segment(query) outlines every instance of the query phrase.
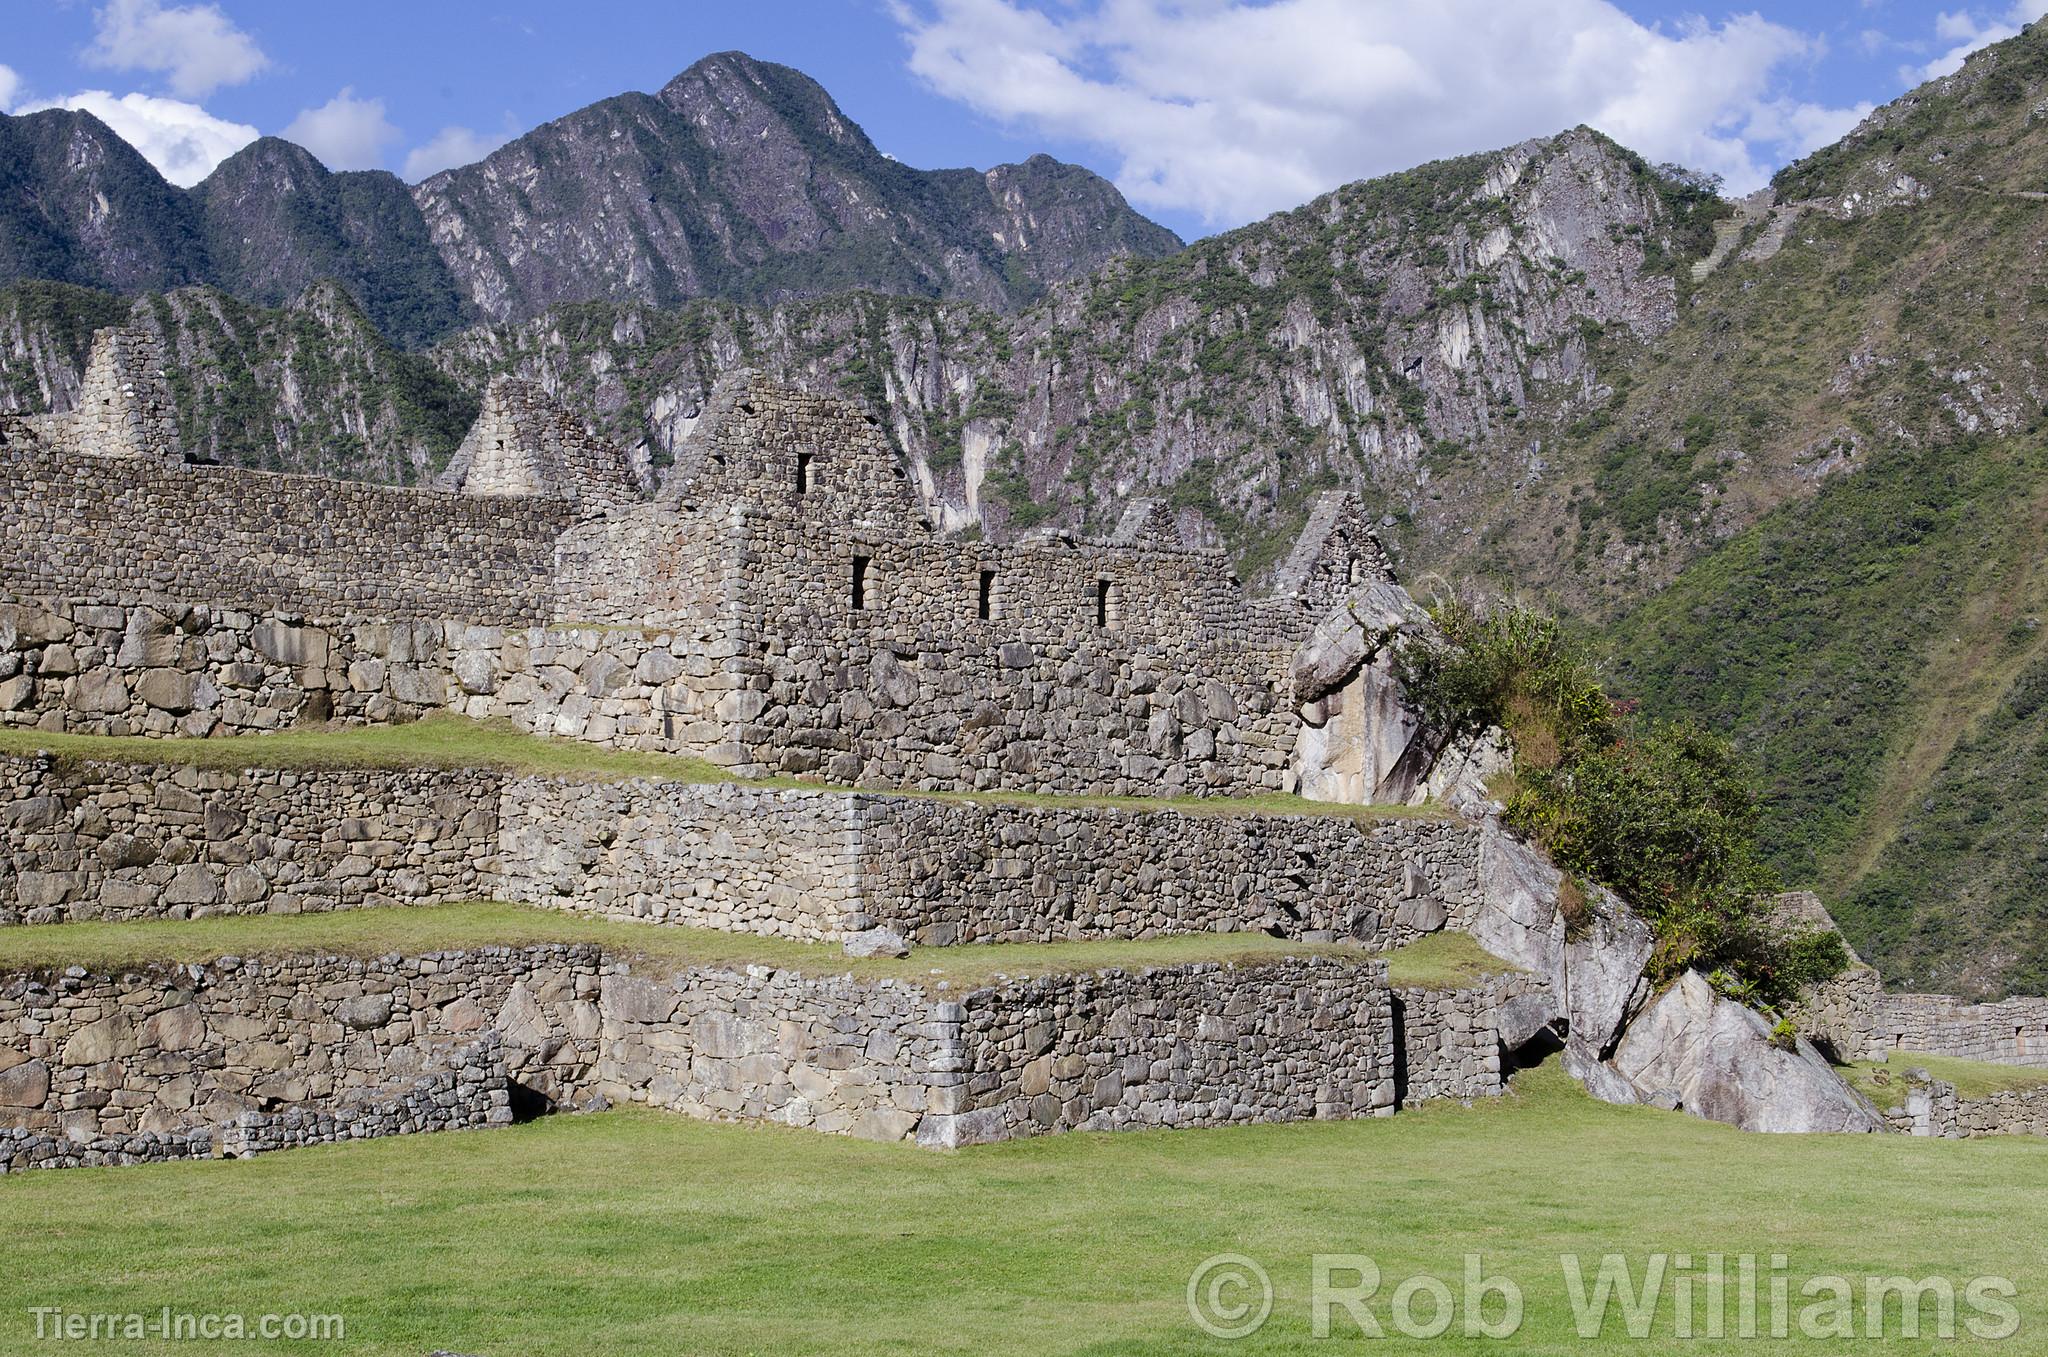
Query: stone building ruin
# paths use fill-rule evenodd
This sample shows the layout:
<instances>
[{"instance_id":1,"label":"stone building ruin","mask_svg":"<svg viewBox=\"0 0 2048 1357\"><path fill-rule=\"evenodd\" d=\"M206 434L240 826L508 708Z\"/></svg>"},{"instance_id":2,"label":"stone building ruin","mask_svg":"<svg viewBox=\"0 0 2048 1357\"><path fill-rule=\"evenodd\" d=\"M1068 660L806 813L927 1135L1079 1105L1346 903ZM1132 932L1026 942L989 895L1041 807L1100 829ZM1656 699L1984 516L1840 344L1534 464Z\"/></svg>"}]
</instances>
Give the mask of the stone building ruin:
<instances>
[{"instance_id":1,"label":"stone building ruin","mask_svg":"<svg viewBox=\"0 0 2048 1357\"><path fill-rule=\"evenodd\" d=\"M1482 783L1506 755L1493 741L1440 749L1404 707L1391 662L1399 636L1426 625L1355 501L1325 494L1266 597L1248 596L1220 551L1183 545L1163 504L1136 500L1104 542L1053 531L998 544L938 532L878 419L854 405L738 373L723 380L660 482L527 381L492 381L476 425L433 488L405 489L190 464L181 455L154 338L130 327L97 336L78 411L0 420L0 726L173 741L450 713L600 745L696 756L725 780L587 782L493 771L224 769L0 756L0 925L373 908L490 898L607 917L881 950L1253 930L1299 941L1305 954L1250 966L1179 965L1002 982L967 994L759 966L656 969L588 947L541 947L327 966L305 958L109 975L0 977L0 1167L222 1154L335 1137L501 1123L521 1096L564 1108L602 1097L943 1147L1052 1130L1387 1114L1425 1098L1494 1095L1518 1056L1563 1046L1568 1068L1601 1095L1630 1102L1699 1074L1679 1053L1702 1031L1738 1043L1760 1095L1726 1118L1766 1129L1882 1129L1808 1045L1787 1053L1705 997L1700 1014L1648 993L1649 928L1605 893L1567 930L1556 869L1501 827ZM1445 929L1468 933L1501 963L1469 985L1394 986L1380 953ZM1229 798L1285 794L1358 804L1436 802L1432 814L1321 816L1230 807ZM1211 813L1081 799L1206 797ZM285 1016L247 1011L262 986L296 995Z\"/></svg>"}]
</instances>

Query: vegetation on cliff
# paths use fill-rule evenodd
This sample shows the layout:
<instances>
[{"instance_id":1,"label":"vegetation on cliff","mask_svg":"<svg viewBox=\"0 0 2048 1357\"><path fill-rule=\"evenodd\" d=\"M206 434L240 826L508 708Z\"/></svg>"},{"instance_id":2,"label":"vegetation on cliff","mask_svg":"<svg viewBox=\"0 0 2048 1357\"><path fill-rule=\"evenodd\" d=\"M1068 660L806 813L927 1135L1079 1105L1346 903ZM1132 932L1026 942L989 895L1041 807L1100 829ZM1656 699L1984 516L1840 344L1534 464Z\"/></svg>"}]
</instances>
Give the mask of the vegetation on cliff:
<instances>
[{"instance_id":1,"label":"vegetation on cliff","mask_svg":"<svg viewBox=\"0 0 2048 1357\"><path fill-rule=\"evenodd\" d=\"M1688 968L1701 970L1733 996L1778 1008L1794 1000L1803 986L1832 977L1848 964L1840 939L1830 932L1783 929L1770 918L1769 897L1780 883L1759 849L1759 804L1729 742L1688 722L1655 719L1605 693L1594 666L1554 619L1517 606L1482 612L1451 601L1435 610L1441 637L1411 640L1399 654L1399 677L1426 728L1441 739L1472 735L1493 726L1508 730L1516 749L1511 785L1503 787L1507 822L1539 842L1561 868L1616 890L1650 922L1659 942L1649 967L1652 979L1668 979Z\"/></svg>"}]
</instances>

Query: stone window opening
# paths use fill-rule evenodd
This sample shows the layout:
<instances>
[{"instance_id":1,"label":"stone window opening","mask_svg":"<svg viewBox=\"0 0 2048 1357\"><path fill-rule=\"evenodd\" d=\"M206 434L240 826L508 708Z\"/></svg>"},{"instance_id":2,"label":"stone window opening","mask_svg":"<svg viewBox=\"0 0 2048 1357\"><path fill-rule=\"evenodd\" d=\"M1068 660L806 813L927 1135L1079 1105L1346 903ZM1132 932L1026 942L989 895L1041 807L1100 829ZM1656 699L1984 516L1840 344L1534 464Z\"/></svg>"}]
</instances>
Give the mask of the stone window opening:
<instances>
[{"instance_id":1,"label":"stone window opening","mask_svg":"<svg viewBox=\"0 0 2048 1357\"><path fill-rule=\"evenodd\" d=\"M1120 623L1120 598L1114 583L1108 578L1098 578L1096 582L1095 624L1098 629L1113 629Z\"/></svg>"},{"instance_id":2,"label":"stone window opening","mask_svg":"<svg viewBox=\"0 0 2048 1357\"><path fill-rule=\"evenodd\" d=\"M852 560L850 610L860 611L868 609L871 558L864 555L855 555Z\"/></svg>"},{"instance_id":3,"label":"stone window opening","mask_svg":"<svg viewBox=\"0 0 2048 1357\"><path fill-rule=\"evenodd\" d=\"M996 571L985 569L979 573L978 600L977 614L981 621L995 620L996 612L995 586L996 582Z\"/></svg>"},{"instance_id":4,"label":"stone window opening","mask_svg":"<svg viewBox=\"0 0 2048 1357\"><path fill-rule=\"evenodd\" d=\"M796 460L796 493L801 494L808 493L812 484L812 463L814 454L807 452L798 452Z\"/></svg>"}]
</instances>

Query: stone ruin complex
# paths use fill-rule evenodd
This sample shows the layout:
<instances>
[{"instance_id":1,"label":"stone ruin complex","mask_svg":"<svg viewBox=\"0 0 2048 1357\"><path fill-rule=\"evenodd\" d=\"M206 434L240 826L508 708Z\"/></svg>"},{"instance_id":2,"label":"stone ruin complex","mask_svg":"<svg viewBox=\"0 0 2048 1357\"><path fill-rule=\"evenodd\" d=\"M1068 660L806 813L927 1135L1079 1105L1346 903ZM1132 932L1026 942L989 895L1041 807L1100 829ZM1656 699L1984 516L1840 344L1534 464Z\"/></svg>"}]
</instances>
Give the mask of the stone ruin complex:
<instances>
[{"instance_id":1,"label":"stone ruin complex","mask_svg":"<svg viewBox=\"0 0 2048 1357\"><path fill-rule=\"evenodd\" d=\"M433 489L401 489L186 463L151 332L125 327L97 335L77 411L0 420L4 585L0 593L0 725L169 740L456 714L610 747L695 755L725 779L592 782L488 770L228 769L25 754L0 758L0 925L311 911L493 898L601 916L844 945L849 952L1253 930L1301 941L1300 957L1002 980L971 992L761 965L661 966L582 944L369 959L306 956L0 977L0 1168L239 1153L325 1139L506 1122L524 1110L621 1101L946 1147L1048 1130L1382 1115L1424 1099L1497 1095L1516 1060L1551 1050L1599 1097L1674 1105L1755 1129L1883 1129L1886 1119L1838 1080L1811 1041L1780 1050L1758 1016L1692 982L1649 993L1650 930L1611 895L1568 931L1554 867L1503 829L1482 782L1506 757L1498 740L1438 748L1403 705L1391 658L1401 636L1428 626L1349 497L1324 495L1267 597L1247 597L1220 552L1183 546L1159 502L1135 501L1107 542L1054 533L995 544L935 532L878 420L854 406L741 374L721 382L672 469L657 480L526 381L493 381L476 425ZM1814 1000L1807 1027L1844 1057L1884 1042L2048 1065L2044 1007L1989 1015L1852 981ZM1447 928L1471 934L1501 965L1462 987L1394 986L1380 953ZM1230 809L1224 799L1278 793L1360 804L1433 803L1432 813L1323 815ZM1213 814L1082 798L1213 797Z\"/></svg>"}]
</instances>

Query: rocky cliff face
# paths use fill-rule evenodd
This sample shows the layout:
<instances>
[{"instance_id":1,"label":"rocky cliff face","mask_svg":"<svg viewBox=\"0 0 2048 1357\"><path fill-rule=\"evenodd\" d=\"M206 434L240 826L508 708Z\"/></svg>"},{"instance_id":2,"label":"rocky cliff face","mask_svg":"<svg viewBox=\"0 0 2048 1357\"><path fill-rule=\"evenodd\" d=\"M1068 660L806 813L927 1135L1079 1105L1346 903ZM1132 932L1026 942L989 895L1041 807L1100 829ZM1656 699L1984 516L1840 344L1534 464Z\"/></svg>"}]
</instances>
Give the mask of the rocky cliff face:
<instances>
[{"instance_id":1,"label":"rocky cliff face","mask_svg":"<svg viewBox=\"0 0 2048 1357\"><path fill-rule=\"evenodd\" d=\"M414 190L436 244L481 312L499 320L529 317L557 303L601 299L671 305L706 295L771 302L860 288L889 293L960 298L1003 309L1122 255L1157 256L1178 248L1178 239L1132 212L1112 186L1090 172L1042 158L989 171L915 171L884 156L816 83L794 70L728 52L699 61L654 96L627 94L590 106L521 137L480 163L438 174Z\"/></svg>"},{"instance_id":2,"label":"rocky cliff face","mask_svg":"<svg viewBox=\"0 0 2048 1357\"><path fill-rule=\"evenodd\" d=\"M1431 554L1467 534L1486 509L1462 492L1447 502L1443 485L1486 481L1509 513L1514 492L1546 470L1534 412L1572 412L1606 396L1595 355L1653 341L1674 324L1678 286L1672 266L1721 209L1711 198L1686 192L1598 134L1585 130L1346 188L1291 213L1202 242L1165 260L1123 260L1090 279L1063 286L1015 320L972 307L844 297L766 309L563 308L526 322L472 329L436 350L443 369L471 384L504 369L538 380L662 458L682 435L715 374L735 365L761 366L785 379L850 389L883 404L940 521L1000 533L1052 521L1104 530L1130 496L1166 492L1194 532L1205 519L1259 568L1297 530L1308 499L1323 488L1353 487L1408 532L1412 551Z\"/></svg>"}]
</instances>

